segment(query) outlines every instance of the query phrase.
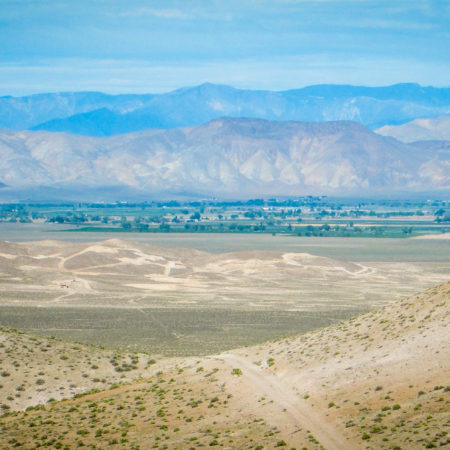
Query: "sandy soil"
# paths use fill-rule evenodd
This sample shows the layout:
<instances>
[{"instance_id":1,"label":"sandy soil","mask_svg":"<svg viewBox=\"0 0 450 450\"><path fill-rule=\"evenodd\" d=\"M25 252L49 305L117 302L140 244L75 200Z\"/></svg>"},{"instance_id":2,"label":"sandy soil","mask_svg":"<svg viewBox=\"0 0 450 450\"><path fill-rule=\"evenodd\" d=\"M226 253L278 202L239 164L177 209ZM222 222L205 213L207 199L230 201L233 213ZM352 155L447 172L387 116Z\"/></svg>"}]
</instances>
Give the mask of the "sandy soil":
<instances>
[{"instance_id":1,"label":"sandy soil","mask_svg":"<svg viewBox=\"0 0 450 450\"><path fill-rule=\"evenodd\" d=\"M306 416L303 421L326 448L352 448L354 442L360 442L353 448L361 448L363 435L372 448L423 448L441 431L450 418L449 400L448 375L450 371L450 349L448 342L450 335L450 282L418 296L398 302L382 309L316 332L264 346L243 349L227 357L244 370L244 374L249 371L248 380L255 387L269 393L275 398L288 398L290 405ZM249 361L264 362L256 369L249 370ZM410 424L399 431L394 428L403 422ZM307 420L315 414L321 419L311 422ZM266 379L277 381L262 386ZM337 434L341 440L330 441ZM314 414L307 413L312 407ZM273 358L271 365L266 363Z\"/></svg>"},{"instance_id":2,"label":"sandy soil","mask_svg":"<svg viewBox=\"0 0 450 450\"><path fill-rule=\"evenodd\" d=\"M138 300L140 308L167 306L182 302L200 307L224 307L228 308L305 310L335 307L375 307L446 280L450 274L450 263L428 263L356 262L337 260L304 253L257 251L213 254L187 249L169 249L114 239L101 242L86 244L51 241L23 243L0 243L0 305L29 306L97 306L132 307Z\"/></svg>"},{"instance_id":3,"label":"sandy soil","mask_svg":"<svg viewBox=\"0 0 450 450\"><path fill-rule=\"evenodd\" d=\"M450 233L442 233L440 234L433 234L417 236L410 239L443 239L447 240L450 239Z\"/></svg>"}]
</instances>

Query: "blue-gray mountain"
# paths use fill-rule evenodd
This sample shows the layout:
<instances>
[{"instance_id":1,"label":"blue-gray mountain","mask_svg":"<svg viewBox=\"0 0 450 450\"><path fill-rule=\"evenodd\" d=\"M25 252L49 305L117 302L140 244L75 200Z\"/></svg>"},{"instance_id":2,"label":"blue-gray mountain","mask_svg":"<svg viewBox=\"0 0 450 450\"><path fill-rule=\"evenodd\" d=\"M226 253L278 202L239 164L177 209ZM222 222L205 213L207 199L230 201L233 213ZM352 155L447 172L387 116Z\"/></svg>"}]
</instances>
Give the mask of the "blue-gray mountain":
<instances>
[{"instance_id":1,"label":"blue-gray mountain","mask_svg":"<svg viewBox=\"0 0 450 450\"><path fill-rule=\"evenodd\" d=\"M450 114L450 88L423 87L416 84L399 84L387 87L370 87L335 85L320 85L280 92L270 91L243 90L208 83L196 87L180 89L166 94L150 95L110 95L93 92L42 94L19 98L11 97L0 97L0 127L14 129L25 129L61 131L90 136L108 136L153 128L167 129L201 124L220 117L242 117L275 120L317 121L352 120L374 129L382 126L402 124L417 118L428 118Z\"/></svg>"},{"instance_id":2,"label":"blue-gray mountain","mask_svg":"<svg viewBox=\"0 0 450 450\"><path fill-rule=\"evenodd\" d=\"M150 130L104 138L99 138L43 131L0 131L0 180L9 186L1 189L1 195L6 195L13 189L27 189L35 198L43 187L63 189L65 193L77 192L79 200L94 193L99 200L103 188L112 189L118 199L123 192L148 198L169 197L177 195L231 197L252 197L264 195L301 195L308 194L361 195L448 191L450 187L450 146L448 141L433 141L416 144L405 144L391 137L384 137L355 122L342 121L321 123L285 122L235 118L223 118L199 126L167 130Z\"/></svg>"}]
</instances>

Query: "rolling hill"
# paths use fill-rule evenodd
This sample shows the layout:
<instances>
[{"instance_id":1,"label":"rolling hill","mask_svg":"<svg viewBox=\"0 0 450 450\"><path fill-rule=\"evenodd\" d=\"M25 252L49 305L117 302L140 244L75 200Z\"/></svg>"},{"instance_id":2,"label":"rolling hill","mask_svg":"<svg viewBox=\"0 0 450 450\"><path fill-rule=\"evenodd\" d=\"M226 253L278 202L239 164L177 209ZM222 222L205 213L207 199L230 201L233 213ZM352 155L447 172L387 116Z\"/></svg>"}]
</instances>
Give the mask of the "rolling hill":
<instances>
[{"instance_id":1,"label":"rolling hill","mask_svg":"<svg viewBox=\"0 0 450 450\"><path fill-rule=\"evenodd\" d=\"M310 330L392 302L393 298L400 298L448 279L449 264L442 262L438 265L415 262L372 261L365 259L363 263L318 256L300 251L240 251L215 254L191 249L172 249L116 239L84 243L49 241L15 243L0 242L0 324L87 343L174 356L204 355ZM443 241L438 244L444 248L448 244Z\"/></svg>"}]
</instances>

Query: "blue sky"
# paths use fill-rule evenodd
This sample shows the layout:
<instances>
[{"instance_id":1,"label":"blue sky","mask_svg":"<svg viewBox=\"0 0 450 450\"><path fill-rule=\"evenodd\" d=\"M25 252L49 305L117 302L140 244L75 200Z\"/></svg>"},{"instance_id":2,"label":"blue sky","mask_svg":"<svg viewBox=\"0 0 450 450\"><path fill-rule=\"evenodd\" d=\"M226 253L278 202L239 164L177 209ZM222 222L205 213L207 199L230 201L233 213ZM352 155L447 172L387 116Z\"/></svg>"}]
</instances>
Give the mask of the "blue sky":
<instances>
[{"instance_id":1,"label":"blue sky","mask_svg":"<svg viewBox=\"0 0 450 450\"><path fill-rule=\"evenodd\" d=\"M133 92L161 92L209 81L243 88L280 90L322 83L370 85L385 85L401 82L417 82L424 85L449 86L450 62L450 1L442 0L169 0L161 1L119 0L0 0L0 95L22 95L39 92L93 90L112 93Z\"/></svg>"}]
</instances>

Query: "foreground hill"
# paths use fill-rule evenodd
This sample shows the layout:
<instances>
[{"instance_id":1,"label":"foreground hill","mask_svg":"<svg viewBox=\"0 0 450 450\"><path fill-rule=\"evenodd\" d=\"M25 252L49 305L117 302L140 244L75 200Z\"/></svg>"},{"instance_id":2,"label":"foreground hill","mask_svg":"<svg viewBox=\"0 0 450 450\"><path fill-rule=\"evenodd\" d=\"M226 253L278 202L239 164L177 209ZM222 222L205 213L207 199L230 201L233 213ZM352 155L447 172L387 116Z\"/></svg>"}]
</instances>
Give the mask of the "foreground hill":
<instances>
[{"instance_id":1,"label":"foreground hill","mask_svg":"<svg viewBox=\"0 0 450 450\"><path fill-rule=\"evenodd\" d=\"M34 196L39 195L38 188L43 186L76 190L80 199L91 189L111 188L132 190L148 197L182 195L230 196L295 195L320 193L341 194L387 193L442 190L450 187L449 147L418 147L404 144L391 138L381 136L354 122L307 123L303 122L274 122L252 119L219 119L196 127L171 130L152 130L107 138L91 138L60 133L4 131L0 133L0 180L11 188L2 188L2 195L10 189L28 188Z\"/></svg>"},{"instance_id":2,"label":"foreground hill","mask_svg":"<svg viewBox=\"0 0 450 450\"><path fill-rule=\"evenodd\" d=\"M336 448L361 448L367 446L374 449L389 448L413 449L418 448L432 448L448 444L447 429L450 417L450 389L448 375L450 368L450 349L447 344L450 324L450 282L395 303L384 308L300 337L234 353L226 357L236 365L250 369L249 358L261 362L261 368L252 373L264 373L277 389L284 391L288 399L308 416L307 404L328 425L334 425L336 434L348 438L347 446Z\"/></svg>"},{"instance_id":3,"label":"foreground hill","mask_svg":"<svg viewBox=\"0 0 450 450\"><path fill-rule=\"evenodd\" d=\"M53 337L47 338L32 336L15 329L2 327L0 331L0 354L1 364L0 381L1 385L0 396L0 407L3 412L22 409L55 400L72 397L96 389L105 389L118 382L125 382L144 376L148 376L158 370L158 364L155 358L143 353L126 353L114 350L106 350L94 346L60 341Z\"/></svg>"},{"instance_id":4,"label":"foreground hill","mask_svg":"<svg viewBox=\"0 0 450 450\"><path fill-rule=\"evenodd\" d=\"M271 448L280 447L346 449L372 448L377 449L414 449L444 446L449 442L446 429L450 417L448 375L450 368L450 350L447 344L449 320L450 282L378 310L312 333L256 347L251 347L205 358L173 361L167 359L167 366L148 378L75 399L52 403L23 413L8 414L0 419L3 432L0 439L3 448L49 446L56 448L90 445L102 448L195 448L201 446L220 446L228 448Z\"/></svg>"},{"instance_id":5,"label":"foreground hill","mask_svg":"<svg viewBox=\"0 0 450 450\"><path fill-rule=\"evenodd\" d=\"M435 141L450 141L450 116L443 116L438 118L428 119L417 119L402 125L392 126L385 126L375 131L381 135L393 137L400 141L408 143L416 141L434 140Z\"/></svg>"},{"instance_id":6,"label":"foreground hill","mask_svg":"<svg viewBox=\"0 0 450 450\"><path fill-rule=\"evenodd\" d=\"M40 130L59 131L96 136L105 136L152 128L171 128L197 125L223 116L261 118L271 120L317 121L352 120L372 128L406 122L421 117L435 117L450 112L449 88L422 87L416 84L400 84L384 87L372 87L341 85L320 85L285 91L241 90L228 86L206 83L199 86L184 88L164 94L126 95L111 95L95 92L76 92L35 95L17 98L8 96L0 98L0 127L16 129L34 128Z\"/></svg>"}]
</instances>

